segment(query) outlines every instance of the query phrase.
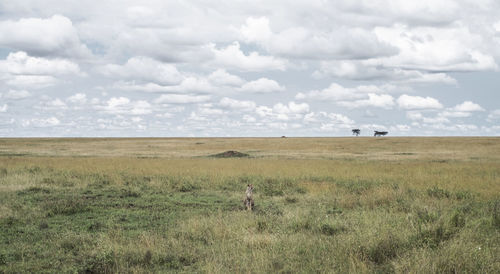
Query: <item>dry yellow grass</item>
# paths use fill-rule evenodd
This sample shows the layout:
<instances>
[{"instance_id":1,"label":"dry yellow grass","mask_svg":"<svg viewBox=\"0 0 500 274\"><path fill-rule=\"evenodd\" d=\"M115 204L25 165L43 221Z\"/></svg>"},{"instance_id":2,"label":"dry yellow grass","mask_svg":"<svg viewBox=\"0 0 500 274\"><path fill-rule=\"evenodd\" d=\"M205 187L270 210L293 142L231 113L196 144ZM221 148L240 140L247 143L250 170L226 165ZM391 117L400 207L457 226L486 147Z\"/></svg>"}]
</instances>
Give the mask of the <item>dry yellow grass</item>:
<instances>
[{"instance_id":1,"label":"dry yellow grass","mask_svg":"<svg viewBox=\"0 0 500 274\"><path fill-rule=\"evenodd\" d=\"M311 158L341 159L350 158L395 160L404 159L441 159L456 160L483 159L500 160L500 155L494 152L500 151L500 138L496 137L386 137L379 138L368 137L359 137L355 138L75 138L64 138L0 139L0 155L47 156L59 156L82 157L94 156L101 157L147 157L180 158L202 157L229 150L236 150L247 153L254 157L290 158L297 159Z\"/></svg>"},{"instance_id":2,"label":"dry yellow grass","mask_svg":"<svg viewBox=\"0 0 500 274\"><path fill-rule=\"evenodd\" d=\"M369 272L495 272L500 266L497 258L500 221L500 199L500 138L353 138L174 138L160 139L0 139L0 223L9 229L0 233L9 243L4 252L0 248L0 271L40 272L57 269L63 272L211 272ZM256 211L245 212L241 202L247 182L255 185ZM225 159L208 157L228 150L234 150L249 154L248 158ZM48 249L43 243L48 236L52 244Z\"/></svg>"}]
</instances>

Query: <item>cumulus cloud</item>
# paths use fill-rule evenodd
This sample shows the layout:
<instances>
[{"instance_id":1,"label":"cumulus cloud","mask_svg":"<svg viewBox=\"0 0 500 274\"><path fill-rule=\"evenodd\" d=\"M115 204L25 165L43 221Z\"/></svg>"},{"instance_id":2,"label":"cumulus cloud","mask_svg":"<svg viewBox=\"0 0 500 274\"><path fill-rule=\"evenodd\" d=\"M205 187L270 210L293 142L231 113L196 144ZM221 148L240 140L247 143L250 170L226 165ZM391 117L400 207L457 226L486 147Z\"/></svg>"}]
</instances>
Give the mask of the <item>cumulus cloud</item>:
<instances>
[{"instance_id":1,"label":"cumulus cloud","mask_svg":"<svg viewBox=\"0 0 500 274\"><path fill-rule=\"evenodd\" d=\"M67 101L74 104L85 104L87 102L87 98L86 94L82 93L77 93L67 98L66 101Z\"/></svg>"},{"instance_id":2,"label":"cumulus cloud","mask_svg":"<svg viewBox=\"0 0 500 274\"><path fill-rule=\"evenodd\" d=\"M219 101L219 105L224 108L228 108L240 111L253 111L256 107L256 103L252 101L241 100L237 100L226 97L224 97Z\"/></svg>"},{"instance_id":3,"label":"cumulus cloud","mask_svg":"<svg viewBox=\"0 0 500 274\"><path fill-rule=\"evenodd\" d=\"M211 96L207 95L202 95L180 94L163 94L154 101L155 103L160 104L186 104L199 103L206 102L210 100Z\"/></svg>"},{"instance_id":4,"label":"cumulus cloud","mask_svg":"<svg viewBox=\"0 0 500 274\"><path fill-rule=\"evenodd\" d=\"M31 57L25 52L17 52L13 53L10 53L5 60L0 60L0 71L6 72L11 74L20 75L56 75L75 74L79 74L80 70L78 64L64 59L49 59L38 57Z\"/></svg>"},{"instance_id":5,"label":"cumulus cloud","mask_svg":"<svg viewBox=\"0 0 500 274\"><path fill-rule=\"evenodd\" d=\"M259 79L245 83L238 90L242 92L257 93L268 93L284 91L285 87L282 86L277 82L273 80L266 78L259 78Z\"/></svg>"},{"instance_id":6,"label":"cumulus cloud","mask_svg":"<svg viewBox=\"0 0 500 274\"><path fill-rule=\"evenodd\" d=\"M487 119L489 122L493 122L499 120L500 120L500 109L495 109L497 110L492 110L489 114L487 118Z\"/></svg>"},{"instance_id":7,"label":"cumulus cloud","mask_svg":"<svg viewBox=\"0 0 500 274\"><path fill-rule=\"evenodd\" d=\"M450 123L449 119L441 115L438 115L434 117L428 117L424 116L421 112L417 111L408 111L406 112L406 116L409 120L422 122L425 124L441 124Z\"/></svg>"},{"instance_id":8,"label":"cumulus cloud","mask_svg":"<svg viewBox=\"0 0 500 274\"><path fill-rule=\"evenodd\" d=\"M385 94L380 94L380 95L373 93L369 93L367 94L368 98L366 99L351 101L341 101L337 103L341 106L352 108L373 107L377 107L387 109L391 109L394 105L394 99L391 95Z\"/></svg>"},{"instance_id":9,"label":"cumulus cloud","mask_svg":"<svg viewBox=\"0 0 500 274\"><path fill-rule=\"evenodd\" d=\"M309 123L322 123L333 124L352 125L356 122L343 114L336 113L318 112L319 113L311 112L304 116L304 122Z\"/></svg>"},{"instance_id":10,"label":"cumulus cloud","mask_svg":"<svg viewBox=\"0 0 500 274\"><path fill-rule=\"evenodd\" d=\"M329 87L322 90L314 90L304 93L299 93L294 97L297 99L318 101L329 100L340 106L351 108L372 107L377 107L389 109L394 105L394 98L390 95L384 93L384 89L374 85L364 85L352 88L347 88L333 82Z\"/></svg>"},{"instance_id":11,"label":"cumulus cloud","mask_svg":"<svg viewBox=\"0 0 500 274\"><path fill-rule=\"evenodd\" d=\"M276 121L280 121L299 120L310 110L310 106L306 103L301 103L289 102L288 104L276 103L272 108L267 106L258 106L255 110L256 114L261 118L265 118L267 123L271 123Z\"/></svg>"},{"instance_id":12,"label":"cumulus cloud","mask_svg":"<svg viewBox=\"0 0 500 274\"><path fill-rule=\"evenodd\" d=\"M12 20L0 21L0 46L6 47L27 52L31 55L44 56L50 55L52 56L75 57L89 57L91 54L90 50L80 40L77 31L69 18L61 15L54 15L49 18L22 18L18 20Z\"/></svg>"},{"instance_id":13,"label":"cumulus cloud","mask_svg":"<svg viewBox=\"0 0 500 274\"><path fill-rule=\"evenodd\" d=\"M329 87L322 90L314 90L304 93L299 93L294 97L297 99L322 100L336 100L336 101L360 99L366 96L367 93L378 93L383 91L379 87L371 85L369 86L360 86L353 88L347 88L340 85L336 83L332 83Z\"/></svg>"},{"instance_id":14,"label":"cumulus cloud","mask_svg":"<svg viewBox=\"0 0 500 274\"><path fill-rule=\"evenodd\" d=\"M371 60L336 60L334 61L324 61L320 62L320 68L313 73L314 78L322 78L330 76L346 79L370 81L371 80L385 80L397 84L401 83L406 84L433 84L437 83L450 84L457 84L457 80L445 73L433 73L417 70L405 69L398 67L386 67L376 63Z\"/></svg>"},{"instance_id":15,"label":"cumulus cloud","mask_svg":"<svg viewBox=\"0 0 500 274\"><path fill-rule=\"evenodd\" d=\"M392 44L401 50L397 55L385 58L375 59L371 61L373 65L380 65L390 67L398 67L404 69L416 69L420 70L441 72L446 71L471 71L492 70L498 67L492 55L481 51L483 39L480 35L472 33L468 27L449 27L445 28L425 27L420 27L410 28L404 25L397 25L393 27L378 27L374 29L376 34L381 40Z\"/></svg>"},{"instance_id":16,"label":"cumulus cloud","mask_svg":"<svg viewBox=\"0 0 500 274\"><path fill-rule=\"evenodd\" d=\"M446 109L446 110L439 113L440 116L452 118L461 118L470 117L474 111L475 112L484 111L484 109L479 105L470 101L464 101L464 102L455 106L456 107Z\"/></svg>"},{"instance_id":17,"label":"cumulus cloud","mask_svg":"<svg viewBox=\"0 0 500 274\"><path fill-rule=\"evenodd\" d=\"M289 102L287 106L281 103L278 103L273 106L273 110L275 113L284 114L303 114L309 112L309 105L306 103L301 103Z\"/></svg>"},{"instance_id":18,"label":"cumulus cloud","mask_svg":"<svg viewBox=\"0 0 500 274\"><path fill-rule=\"evenodd\" d=\"M22 122L23 127L30 127L30 126L43 128L48 127L52 127L60 125L61 123L59 119L55 117L51 117L47 118L42 118L24 119Z\"/></svg>"},{"instance_id":19,"label":"cumulus cloud","mask_svg":"<svg viewBox=\"0 0 500 274\"><path fill-rule=\"evenodd\" d=\"M298 26L285 29L278 33L274 33L270 27L269 19L265 17L255 18L251 17L246 19L246 24L241 27L240 31L245 41L250 42L254 42L273 54L287 57L303 59L360 59L391 55L397 53L397 48L391 46L387 43L380 41L375 34L368 30L361 28L354 28L342 27L334 28L329 31L319 31Z\"/></svg>"},{"instance_id":20,"label":"cumulus cloud","mask_svg":"<svg viewBox=\"0 0 500 274\"><path fill-rule=\"evenodd\" d=\"M212 43L211 48L215 56L215 62L216 64L224 67L241 71L254 71L258 72L278 70L282 71L286 70L287 65L287 61L271 56L260 55L258 52L254 51L246 55L241 51L239 42L234 42L225 48L217 49Z\"/></svg>"},{"instance_id":21,"label":"cumulus cloud","mask_svg":"<svg viewBox=\"0 0 500 274\"><path fill-rule=\"evenodd\" d=\"M245 80L244 80L238 76L229 73L224 69L218 69L210 74L208 77L208 80L217 86L241 86L244 82L245 84Z\"/></svg>"},{"instance_id":22,"label":"cumulus cloud","mask_svg":"<svg viewBox=\"0 0 500 274\"><path fill-rule=\"evenodd\" d=\"M140 56L129 58L124 65L109 64L100 68L100 72L107 76L114 78L133 80L141 82L158 84L159 85L173 85L178 84L185 78L177 69L174 65L158 61L148 57Z\"/></svg>"},{"instance_id":23,"label":"cumulus cloud","mask_svg":"<svg viewBox=\"0 0 500 274\"><path fill-rule=\"evenodd\" d=\"M464 112L471 112L480 111L484 111L484 109L479 105L470 101L464 101L463 103L459 104L452 108L453 111Z\"/></svg>"},{"instance_id":24,"label":"cumulus cloud","mask_svg":"<svg viewBox=\"0 0 500 274\"><path fill-rule=\"evenodd\" d=\"M397 101L399 108L407 110L424 109L439 109L443 108L443 106L437 99L430 97L412 96L404 94L397 99Z\"/></svg>"},{"instance_id":25,"label":"cumulus cloud","mask_svg":"<svg viewBox=\"0 0 500 274\"><path fill-rule=\"evenodd\" d=\"M13 76L7 77L6 84L13 87L18 88L24 88L39 89L48 87L56 85L59 82L58 79L52 76L40 75L15 75Z\"/></svg>"},{"instance_id":26,"label":"cumulus cloud","mask_svg":"<svg viewBox=\"0 0 500 274\"><path fill-rule=\"evenodd\" d=\"M498 98L489 88L476 95L470 87L470 83L480 83L487 87L494 86L494 80L484 72L497 70L500 53L499 1L440 0L423 0L409 4L403 1L382 0L372 1L293 1L286 4L272 0L252 6L239 1L220 2L194 1L128 1L126 5L118 6L95 0L87 0L85 10L77 0L60 2L30 1L0 1L0 70L1 114L13 123L0 129L0 135L45 135L55 133L49 125L54 124L73 134L105 135L165 134L167 126L172 135L302 135L349 134L351 125L363 129L382 129L416 135L461 134L476 124L476 130L490 123L480 134L498 135L498 111L487 109L487 101ZM452 98L469 98L457 103ZM409 125L403 123L405 114Z\"/></svg>"},{"instance_id":27,"label":"cumulus cloud","mask_svg":"<svg viewBox=\"0 0 500 274\"><path fill-rule=\"evenodd\" d=\"M79 65L73 62L63 59L48 59L40 57L32 57L23 52L15 52L8 55L5 60L0 60L0 79L4 79L8 85L21 88L42 88L54 85L58 82L58 77L62 77L68 75L83 75L80 70Z\"/></svg>"},{"instance_id":28,"label":"cumulus cloud","mask_svg":"<svg viewBox=\"0 0 500 274\"><path fill-rule=\"evenodd\" d=\"M146 84L137 83L134 81L121 81L117 82L113 85L113 89L114 88L122 90L134 91L153 92L176 93L189 93L187 92L205 93L216 90L215 88L206 78L193 76L186 76L179 84L175 85L166 86L154 83L144 83Z\"/></svg>"},{"instance_id":29,"label":"cumulus cloud","mask_svg":"<svg viewBox=\"0 0 500 274\"><path fill-rule=\"evenodd\" d=\"M15 100L19 100L31 97L32 95L29 91L25 90L9 90L8 92L4 94L4 98L9 99Z\"/></svg>"},{"instance_id":30,"label":"cumulus cloud","mask_svg":"<svg viewBox=\"0 0 500 274\"><path fill-rule=\"evenodd\" d=\"M152 105L146 101L143 100L133 101L126 97L113 97L106 101L104 105L96 106L97 109L106 113L115 115L119 114L140 115L148 114L152 113Z\"/></svg>"}]
</instances>

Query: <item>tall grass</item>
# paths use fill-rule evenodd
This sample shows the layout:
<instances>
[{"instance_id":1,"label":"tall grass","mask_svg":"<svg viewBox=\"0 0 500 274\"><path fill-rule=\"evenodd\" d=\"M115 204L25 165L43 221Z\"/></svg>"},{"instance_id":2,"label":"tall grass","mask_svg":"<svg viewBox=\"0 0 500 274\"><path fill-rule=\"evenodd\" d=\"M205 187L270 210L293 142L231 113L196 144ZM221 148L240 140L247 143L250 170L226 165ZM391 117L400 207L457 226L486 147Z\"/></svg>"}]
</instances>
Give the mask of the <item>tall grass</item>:
<instances>
[{"instance_id":1,"label":"tall grass","mask_svg":"<svg viewBox=\"0 0 500 274\"><path fill-rule=\"evenodd\" d=\"M498 146L499 139L471 139L475 144L468 146L475 158L465 157L467 148L461 148L463 155L446 157L425 153L433 144L437 151L448 151L460 143L453 138L448 143L443 139L412 139L387 138L374 140L321 139L320 147L343 147L349 151L377 149L370 157L322 158L323 152L300 145L295 151L287 145L283 145L288 154L280 150L273 157L266 139L240 140L243 144L270 156L244 159L218 159L188 156L182 147L169 153L179 153L179 157L137 158L135 148L151 144L149 140L101 140L120 151L120 155L109 156L114 151L106 151L91 157L71 157L54 152L49 156L2 156L0 162L0 272L90 272L101 273L124 272L254 272L258 273L311 272L463 272L500 273L500 205L499 160L484 151L480 153L471 150L479 146ZM51 149L59 142L73 143L77 152L90 142L96 143L100 140L5 140L1 142L4 150L18 150L28 143L39 151ZM189 139L194 143L209 143L221 151L234 149L227 144L238 144L236 139ZM242 202L247 184L253 184L256 207L253 212L246 212ZM385 143L407 142L404 150ZM130 142L130 149L117 145ZM159 140L159 146L171 140ZM415 153L401 155L401 151Z\"/></svg>"}]
</instances>

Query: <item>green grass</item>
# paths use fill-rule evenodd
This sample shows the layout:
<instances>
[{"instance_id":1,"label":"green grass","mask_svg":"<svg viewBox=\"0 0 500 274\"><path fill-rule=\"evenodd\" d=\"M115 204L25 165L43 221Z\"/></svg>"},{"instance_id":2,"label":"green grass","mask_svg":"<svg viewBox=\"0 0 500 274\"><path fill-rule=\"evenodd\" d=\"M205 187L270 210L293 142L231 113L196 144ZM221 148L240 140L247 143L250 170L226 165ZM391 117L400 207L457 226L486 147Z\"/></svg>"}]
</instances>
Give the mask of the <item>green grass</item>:
<instances>
[{"instance_id":1,"label":"green grass","mask_svg":"<svg viewBox=\"0 0 500 274\"><path fill-rule=\"evenodd\" d=\"M461 144L468 140L460 140L456 145L464 156L457 157L453 153L454 147L441 139L411 139L407 149L389 145L367 158L357 156L356 151L372 148L382 142L409 142L396 138L364 140L353 147L343 139L324 139L322 146L344 146L353 155L338 157L335 153L325 160L323 152L315 152L313 140L308 140L313 154L302 149L268 147L265 138L251 145L263 155L238 159L217 159L199 156L215 154L204 150L198 155L185 154L183 149L168 151L169 156L179 153L178 157L139 158L124 147L119 147L120 155L110 156L111 151L89 157L70 157L55 150L48 156L8 155L0 158L0 273L37 272L90 272L99 273L132 272L136 273L169 272L245 273L336 272L499 273L500 269L500 207L499 159L484 152L471 151L485 140L471 138L470 153L479 159L470 159ZM253 212L246 211L242 202L247 184L253 184L256 208ZM17 153L20 140L0 140L2 152ZM57 140L25 140L42 151L49 151ZM60 140L64 143L73 142L75 152L83 149L90 140ZM193 146L202 146L227 139L192 139ZM433 146L443 154L438 157L426 153L424 148ZM249 152L241 147L225 145L220 152L232 149ZM123 140L101 140L114 147ZM500 139L488 139L489 145L497 147ZM229 139L232 145L239 140ZM136 143L147 142L137 138Z\"/></svg>"}]
</instances>

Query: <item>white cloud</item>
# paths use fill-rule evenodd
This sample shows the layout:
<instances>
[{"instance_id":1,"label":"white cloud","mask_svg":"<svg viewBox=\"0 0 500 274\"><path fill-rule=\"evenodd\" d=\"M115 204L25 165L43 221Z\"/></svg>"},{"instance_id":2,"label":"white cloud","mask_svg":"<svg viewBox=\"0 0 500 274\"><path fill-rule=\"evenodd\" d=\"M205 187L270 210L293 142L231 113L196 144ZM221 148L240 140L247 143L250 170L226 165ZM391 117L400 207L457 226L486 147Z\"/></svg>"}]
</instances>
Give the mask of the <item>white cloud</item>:
<instances>
[{"instance_id":1,"label":"white cloud","mask_svg":"<svg viewBox=\"0 0 500 274\"><path fill-rule=\"evenodd\" d=\"M246 55L241 51L239 42L234 42L226 47L227 48L217 49L212 43L211 48L215 56L215 60L216 64L223 66L227 68L234 69L242 71L254 71L258 72L267 71L278 70L285 71L287 66L287 61L270 56L265 56L261 55L257 52L250 52L249 55Z\"/></svg>"},{"instance_id":2,"label":"white cloud","mask_svg":"<svg viewBox=\"0 0 500 274\"><path fill-rule=\"evenodd\" d=\"M241 78L235 75L227 73L226 70L222 69L218 69L210 74L208 77L209 80L217 86L241 86L245 81Z\"/></svg>"},{"instance_id":3,"label":"white cloud","mask_svg":"<svg viewBox=\"0 0 500 274\"><path fill-rule=\"evenodd\" d=\"M404 94L397 99L397 101L399 108L407 110L422 109L439 109L443 108L443 105L436 99L431 97L411 96Z\"/></svg>"},{"instance_id":4,"label":"white cloud","mask_svg":"<svg viewBox=\"0 0 500 274\"><path fill-rule=\"evenodd\" d=\"M459 104L452 108L453 111L462 112L471 112L480 111L484 111L484 109L479 105L470 101L464 101L463 103Z\"/></svg>"},{"instance_id":5,"label":"white cloud","mask_svg":"<svg viewBox=\"0 0 500 274\"><path fill-rule=\"evenodd\" d=\"M373 60L336 60L332 61L324 61L320 62L320 68L313 73L313 77L318 78L323 78L329 76L345 79L360 80L386 80L394 83L417 84L431 84L440 83L453 85L457 84L457 80L445 73L431 73L423 71L407 69L403 69L398 67L385 67L373 62Z\"/></svg>"},{"instance_id":6,"label":"white cloud","mask_svg":"<svg viewBox=\"0 0 500 274\"><path fill-rule=\"evenodd\" d=\"M275 104L272 108L265 106L258 106L255 110L256 114L262 118L264 118L266 123L272 123L276 121L281 121L298 120L302 119L304 115L309 112L310 106L306 103L301 103L289 102L287 105L280 103Z\"/></svg>"},{"instance_id":7,"label":"white cloud","mask_svg":"<svg viewBox=\"0 0 500 274\"><path fill-rule=\"evenodd\" d=\"M138 56L137 57L129 58L124 65L109 64L100 68L100 72L107 76L122 79L135 80L144 83L152 83L160 85L173 85L178 84L185 78L177 69L174 65L161 62L148 57Z\"/></svg>"},{"instance_id":8,"label":"white cloud","mask_svg":"<svg viewBox=\"0 0 500 274\"><path fill-rule=\"evenodd\" d=\"M65 109L67 107L66 103L64 103L61 99L57 98L55 99L50 101L45 104L48 108L57 109Z\"/></svg>"},{"instance_id":9,"label":"white cloud","mask_svg":"<svg viewBox=\"0 0 500 274\"><path fill-rule=\"evenodd\" d=\"M256 103L252 101L237 100L225 97L220 100L219 104L221 107L233 109L241 111L251 111L255 109L256 107Z\"/></svg>"},{"instance_id":10,"label":"white cloud","mask_svg":"<svg viewBox=\"0 0 500 274\"><path fill-rule=\"evenodd\" d=\"M165 94L158 97L155 101L155 103L160 104L185 104L200 103L209 101L211 97L207 95L201 95L179 94Z\"/></svg>"},{"instance_id":11,"label":"white cloud","mask_svg":"<svg viewBox=\"0 0 500 274\"><path fill-rule=\"evenodd\" d=\"M441 115L439 115L435 117L427 117L423 116L421 112L415 111L407 111L406 114L407 118L413 121L420 121L426 124L441 124L450 123L449 119Z\"/></svg>"},{"instance_id":12,"label":"white cloud","mask_svg":"<svg viewBox=\"0 0 500 274\"><path fill-rule=\"evenodd\" d=\"M38 127L43 127L41 128L47 127L51 127L60 125L61 123L59 119L55 117L50 117L44 119L42 118L26 119L22 121L22 126L25 127L31 127L29 126Z\"/></svg>"},{"instance_id":13,"label":"white cloud","mask_svg":"<svg viewBox=\"0 0 500 274\"><path fill-rule=\"evenodd\" d=\"M259 106L256 108L256 112L260 117L264 117L271 116L273 113L273 109L266 106Z\"/></svg>"},{"instance_id":14,"label":"white cloud","mask_svg":"<svg viewBox=\"0 0 500 274\"><path fill-rule=\"evenodd\" d=\"M316 121L322 122L326 122L329 125L335 124L346 125L351 125L355 123L352 119L342 114L321 112L317 114L311 113L312 117L310 116L308 117L309 121L314 121L314 119L318 119Z\"/></svg>"},{"instance_id":15,"label":"white cloud","mask_svg":"<svg viewBox=\"0 0 500 274\"><path fill-rule=\"evenodd\" d=\"M49 87L54 85L58 83L57 77L49 76L26 75L18 75L14 76L10 76L6 82L10 86L21 88L26 88L39 89Z\"/></svg>"},{"instance_id":16,"label":"white cloud","mask_svg":"<svg viewBox=\"0 0 500 274\"><path fill-rule=\"evenodd\" d=\"M384 128L396 134L407 130L416 135L467 134L457 129L487 126L490 131L482 130L476 134L498 135L499 112L488 108L498 97L493 91L495 70L500 59L499 2L490 0L423 0L416 2L384 0L368 1L290 1L285 4L270 0L251 6L240 1L227 1L222 4L205 1L128 1L122 6L94 0L85 1L85 9L76 1L29 1L0 1L0 64L0 109L4 110L4 125L0 130L1 136L18 135L84 134L106 136L135 136L139 130L142 135L212 136L233 135L271 136L292 135L350 135L350 126L369 130ZM60 121L58 130L35 127L31 119L36 118L39 125L52 116ZM485 87L479 94L470 88L471 83L480 83ZM453 100L467 97L467 102ZM31 125L23 129L24 120ZM15 122L5 125L5 120Z\"/></svg>"},{"instance_id":17,"label":"white cloud","mask_svg":"<svg viewBox=\"0 0 500 274\"><path fill-rule=\"evenodd\" d=\"M143 115L152 113L151 104L146 101L142 100L138 100L140 101L135 102L132 107L130 111L131 114L136 115Z\"/></svg>"},{"instance_id":18,"label":"white cloud","mask_svg":"<svg viewBox=\"0 0 500 274\"><path fill-rule=\"evenodd\" d=\"M500 120L500 109L495 109L497 110L492 110L488 116L488 121L493 122L497 120Z\"/></svg>"},{"instance_id":19,"label":"white cloud","mask_svg":"<svg viewBox=\"0 0 500 274\"><path fill-rule=\"evenodd\" d=\"M389 109L394 105L394 99L391 95L385 94L377 94L384 92L384 89L373 85L364 85L352 88L347 88L333 82L328 88L321 90L314 90L304 93L299 93L294 97L297 99L301 99L321 101L327 100L332 101L337 105L350 108L370 107L377 107Z\"/></svg>"},{"instance_id":20,"label":"white cloud","mask_svg":"<svg viewBox=\"0 0 500 274\"><path fill-rule=\"evenodd\" d=\"M372 65L381 65L389 67L397 67L405 69L414 69L430 71L479 71L496 69L497 65L493 57L481 50L484 42L481 36L471 32L469 28L463 26L438 28L432 27L420 27L410 28L407 26L399 24L391 27L380 27L374 28L378 38L397 47L401 50L397 55L385 58L375 59L372 61Z\"/></svg>"},{"instance_id":21,"label":"white cloud","mask_svg":"<svg viewBox=\"0 0 500 274\"><path fill-rule=\"evenodd\" d=\"M341 106L342 106L350 108L373 107L377 107L387 109L391 109L394 104L394 99L391 95L385 94L380 94L380 95L373 93L368 93L368 99L357 100L353 101L341 101L337 103Z\"/></svg>"},{"instance_id":22,"label":"white cloud","mask_svg":"<svg viewBox=\"0 0 500 274\"><path fill-rule=\"evenodd\" d=\"M253 18L255 17L250 17L246 19L246 24L241 27L240 30L243 37L246 42L250 42L265 43L274 35L269 26L269 19L265 17Z\"/></svg>"},{"instance_id":23,"label":"white cloud","mask_svg":"<svg viewBox=\"0 0 500 274\"><path fill-rule=\"evenodd\" d=\"M88 101L87 100L86 94L82 93L77 93L67 98L66 101L67 101L74 104L84 104Z\"/></svg>"},{"instance_id":24,"label":"white cloud","mask_svg":"<svg viewBox=\"0 0 500 274\"><path fill-rule=\"evenodd\" d=\"M493 25L494 29L498 32L500 32L500 21L497 22Z\"/></svg>"},{"instance_id":25,"label":"white cloud","mask_svg":"<svg viewBox=\"0 0 500 274\"><path fill-rule=\"evenodd\" d=\"M444 111L439 113L439 116L453 118L462 118L469 117L471 116L471 112L452 111L451 111Z\"/></svg>"},{"instance_id":26,"label":"white cloud","mask_svg":"<svg viewBox=\"0 0 500 274\"><path fill-rule=\"evenodd\" d=\"M329 87L322 90L313 90L306 93L298 93L295 97L296 99L323 100L331 100L336 101L351 100L360 99L366 97L368 93L379 93L383 91L379 87L371 85L369 86L360 86L353 88L346 88L336 83L332 83Z\"/></svg>"},{"instance_id":27,"label":"white cloud","mask_svg":"<svg viewBox=\"0 0 500 274\"><path fill-rule=\"evenodd\" d=\"M140 115L149 114L153 112L151 104L144 100L132 101L126 97L112 97L102 106L96 106L97 109L110 114L116 114L114 115L121 114Z\"/></svg>"},{"instance_id":28,"label":"white cloud","mask_svg":"<svg viewBox=\"0 0 500 274\"><path fill-rule=\"evenodd\" d=\"M2 105L4 106L0 106L0 113L2 113L7 112L8 108L8 105L6 104Z\"/></svg>"},{"instance_id":29,"label":"white cloud","mask_svg":"<svg viewBox=\"0 0 500 274\"><path fill-rule=\"evenodd\" d=\"M464 101L463 103L459 104L452 108L448 108L448 109L439 113L439 115L443 117L456 118L463 118L472 116L472 112L484 111L484 110L481 106L470 101Z\"/></svg>"},{"instance_id":30,"label":"white cloud","mask_svg":"<svg viewBox=\"0 0 500 274\"><path fill-rule=\"evenodd\" d=\"M309 112L309 105L306 103L301 103L289 102L287 106L281 103L278 103L273 106L273 112L280 114L303 114Z\"/></svg>"},{"instance_id":31,"label":"white cloud","mask_svg":"<svg viewBox=\"0 0 500 274\"><path fill-rule=\"evenodd\" d=\"M80 74L80 70L78 64L64 59L49 59L38 57L34 57L28 56L26 52L20 52L10 53L5 60L0 60L0 71L16 75L57 75L76 74Z\"/></svg>"},{"instance_id":32,"label":"white cloud","mask_svg":"<svg viewBox=\"0 0 500 274\"><path fill-rule=\"evenodd\" d=\"M405 132L409 132L411 130L411 126L407 125L403 125L399 124L392 127L390 128L397 130L395 131Z\"/></svg>"},{"instance_id":33,"label":"white cloud","mask_svg":"<svg viewBox=\"0 0 500 274\"><path fill-rule=\"evenodd\" d=\"M259 79L245 83L238 90L242 92L257 93L267 93L284 91L285 87L282 86L277 82L273 80L266 78L259 78Z\"/></svg>"},{"instance_id":34,"label":"white cloud","mask_svg":"<svg viewBox=\"0 0 500 274\"><path fill-rule=\"evenodd\" d=\"M380 41L375 34L368 30L361 28L338 27L329 29L329 31L318 31L311 28L307 28L300 26L290 27L278 33L273 33L269 25L269 19L265 17L255 18L251 17L246 19L246 24L241 27L240 31L245 41L250 42L255 42L272 54L294 58L305 59L358 59L390 55L397 53L397 49L386 43Z\"/></svg>"},{"instance_id":35,"label":"white cloud","mask_svg":"<svg viewBox=\"0 0 500 274\"><path fill-rule=\"evenodd\" d=\"M256 121L256 119L252 116L248 115L244 115L243 118L244 121L248 123L255 123Z\"/></svg>"},{"instance_id":36,"label":"white cloud","mask_svg":"<svg viewBox=\"0 0 500 274\"><path fill-rule=\"evenodd\" d=\"M154 83L139 84L134 81L126 82L121 81L117 82L113 85L113 88L130 91L156 92L173 93L186 93L190 92L201 93L205 93L213 91L216 89L207 79L202 77L189 76L185 78L177 85L165 86Z\"/></svg>"},{"instance_id":37,"label":"white cloud","mask_svg":"<svg viewBox=\"0 0 500 274\"><path fill-rule=\"evenodd\" d=\"M11 48L17 50L22 50L34 55L46 55L70 57L89 57L91 54L89 49L80 41L77 31L69 18L59 15L53 15L52 17L44 19L42 18L22 18L16 21L9 20L5 21L0 21L0 46Z\"/></svg>"},{"instance_id":38,"label":"white cloud","mask_svg":"<svg viewBox=\"0 0 500 274\"><path fill-rule=\"evenodd\" d=\"M0 60L0 79L3 78L8 85L21 88L43 88L54 85L59 81L56 77L61 77L65 75L84 75L80 70L78 64L64 59L49 59L38 57L33 57L29 56L24 52L16 52L14 53L10 53L5 60Z\"/></svg>"},{"instance_id":39,"label":"white cloud","mask_svg":"<svg viewBox=\"0 0 500 274\"><path fill-rule=\"evenodd\" d=\"M24 99L29 97L33 95L29 92L25 90L9 90L8 92L4 94L4 96L6 99L10 99L17 100Z\"/></svg>"}]
</instances>

